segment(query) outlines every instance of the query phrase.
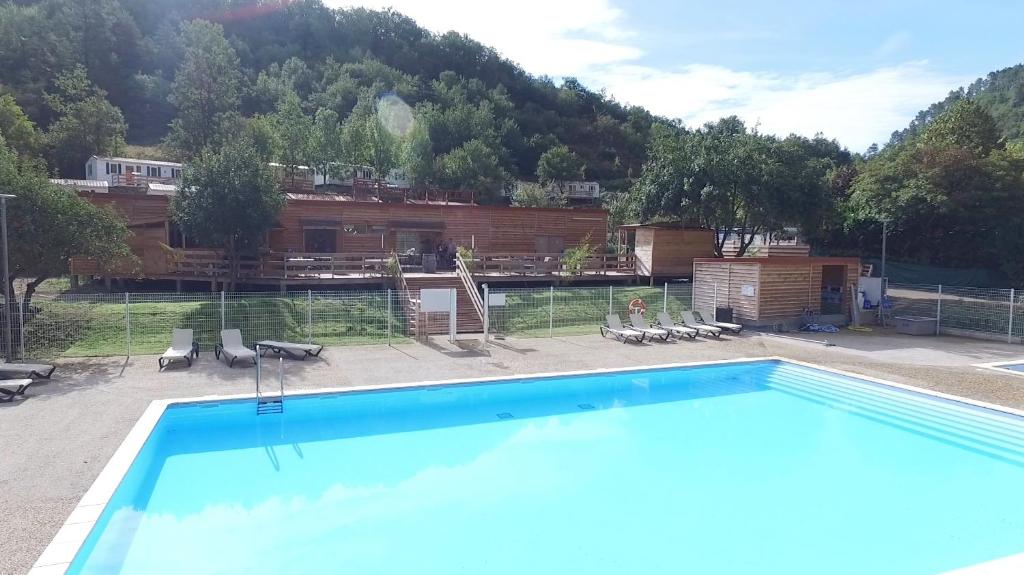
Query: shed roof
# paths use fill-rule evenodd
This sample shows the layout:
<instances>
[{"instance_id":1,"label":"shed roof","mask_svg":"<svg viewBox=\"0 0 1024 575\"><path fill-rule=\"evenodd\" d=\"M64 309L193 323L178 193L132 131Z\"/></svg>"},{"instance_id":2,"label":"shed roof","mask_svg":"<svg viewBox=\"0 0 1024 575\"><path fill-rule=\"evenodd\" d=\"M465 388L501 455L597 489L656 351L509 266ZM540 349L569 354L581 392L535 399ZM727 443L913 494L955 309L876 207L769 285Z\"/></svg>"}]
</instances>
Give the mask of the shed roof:
<instances>
[{"instance_id":1,"label":"shed roof","mask_svg":"<svg viewBox=\"0 0 1024 575\"><path fill-rule=\"evenodd\" d=\"M854 257L828 257L806 256L771 256L767 257L712 258L696 258L693 263L710 264L723 264L750 263L764 265L848 265L860 266L860 258Z\"/></svg>"}]
</instances>

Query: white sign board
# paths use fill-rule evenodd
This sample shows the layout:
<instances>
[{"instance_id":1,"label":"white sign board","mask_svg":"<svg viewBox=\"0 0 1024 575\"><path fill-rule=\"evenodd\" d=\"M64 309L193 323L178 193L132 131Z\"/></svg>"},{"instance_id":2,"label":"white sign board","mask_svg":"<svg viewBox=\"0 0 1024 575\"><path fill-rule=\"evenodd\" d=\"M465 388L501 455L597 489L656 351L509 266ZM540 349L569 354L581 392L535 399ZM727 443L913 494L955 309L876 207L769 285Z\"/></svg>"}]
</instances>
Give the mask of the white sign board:
<instances>
[{"instance_id":1,"label":"white sign board","mask_svg":"<svg viewBox=\"0 0 1024 575\"><path fill-rule=\"evenodd\" d=\"M506 294L502 293L490 293L489 296L489 307L500 307L506 305Z\"/></svg>"},{"instance_id":2,"label":"white sign board","mask_svg":"<svg viewBox=\"0 0 1024 575\"><path fill-rule=\"evenodd\" d=\"M755 294L755 286L748 284L741 286L741 295L747 297L753 297Z\"/></svg>"},{"instance_id":3,"label":"white sign board","mask_svg":"<svg viewBox=\"0 0 1024 575\"><path fill-rule=\"evenodd\" d=\"M451 292L454 291L450 288L444 288L440 289L424 289L420 290L420 312L452 312L452 303L454 299Z\"/></svg>"}]
</instances>

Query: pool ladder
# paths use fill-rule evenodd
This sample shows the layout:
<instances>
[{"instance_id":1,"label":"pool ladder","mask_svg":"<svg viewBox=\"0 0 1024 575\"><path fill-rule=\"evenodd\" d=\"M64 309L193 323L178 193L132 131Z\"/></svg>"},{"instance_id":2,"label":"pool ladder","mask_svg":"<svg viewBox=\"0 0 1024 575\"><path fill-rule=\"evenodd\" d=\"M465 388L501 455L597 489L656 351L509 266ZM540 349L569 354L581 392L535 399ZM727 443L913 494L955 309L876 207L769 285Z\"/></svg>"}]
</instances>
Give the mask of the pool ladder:
<instances>
[{"instance_id":1,"label":"pool ladder","mask_svg":"<svg viewBox=\"0 0 1024 575\"><path fill-rule=\"evenodd\" d=\"M256 387L257 415L279 413L283 412L284 395L283 388L284 368L283 357L279 358L279 388L276 394L268 390L261 389L262 375L262 354L259 344L256 348L257 359L256 364Z\"/></svg>"}]
</instances>

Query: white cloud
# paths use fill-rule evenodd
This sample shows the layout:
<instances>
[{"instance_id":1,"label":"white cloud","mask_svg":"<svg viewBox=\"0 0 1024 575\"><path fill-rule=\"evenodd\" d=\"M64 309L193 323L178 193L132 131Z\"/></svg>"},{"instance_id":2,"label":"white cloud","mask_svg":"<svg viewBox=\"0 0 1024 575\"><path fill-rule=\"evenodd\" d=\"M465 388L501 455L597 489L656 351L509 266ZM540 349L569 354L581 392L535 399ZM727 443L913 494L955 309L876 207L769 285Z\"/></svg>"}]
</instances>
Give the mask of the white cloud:
<instances>
[{"instance_id":1,"label":"white cloud","mask_svg":"<svg viewBox=\"0 0 1024 575\"><path fill-rule=\"evenodd\" d=\"M787 75L734 71L720 66L690 65L675 71L667 71L641 66L611 66L584 76L586 80L603 85L621 101L644 106L658 114L679 118L689 125L696 125L734 114L752 124L757 123L762 131L782 135L794 133L810 136L818 132L837 139L854 150L863 150L873 142L884 143L892 131L904 127L917 111L940 99L967 79L937 72L925 62L911 62L857 74L819 74Z\"/></svg>"},{"instance_id":2,"label":"white cloud","mask_svg":"<svg viewBox=\"0 0 1024 575\"><path fill-rule=\"evenodd\" d=\"M481 43L491 46L533 74L543 74L557 77L575 75L591 67L632 60L642 56L641 50L624 42L632 35L622 24L622 11L612 6L609 0L521 0L517 2L480 2L473 0L369 0L365 1L327 0L326 4L337 7L357 5L375 9L392 8L415 19L420 25L435 32L455 31L467 34Z\"/></svg>"},{"instance_id":3,"label":"white cloud","mask_svg":"<svg viewBox=\"0 0 1024 575\"><path fill-rule=\"evenodd\" d=\"M453 30L467 34L523 66L530 74L577 77L592 89L604 89L618 100L646 107L657 114L682 119L690 126L734 114L770 133L813 135L819 131L858 151L874 142L885 143L892 131L905 127L919 110L944 97L952 89L972 79L940 73L927 62L908 62L856 73L779 74L765 71L742 71L712 64L695 63L672 69L656 68L643 63L644 53L613 0L523 1L494 3L465 0L371 0L367 1L327 0L331 6L359 5L379 9L390 7L415 19L420 25L437 32ZM906 32L895 32L875 50L875 58L891 56L905 48L911 38Z\"/></svg>"}]
</instances>

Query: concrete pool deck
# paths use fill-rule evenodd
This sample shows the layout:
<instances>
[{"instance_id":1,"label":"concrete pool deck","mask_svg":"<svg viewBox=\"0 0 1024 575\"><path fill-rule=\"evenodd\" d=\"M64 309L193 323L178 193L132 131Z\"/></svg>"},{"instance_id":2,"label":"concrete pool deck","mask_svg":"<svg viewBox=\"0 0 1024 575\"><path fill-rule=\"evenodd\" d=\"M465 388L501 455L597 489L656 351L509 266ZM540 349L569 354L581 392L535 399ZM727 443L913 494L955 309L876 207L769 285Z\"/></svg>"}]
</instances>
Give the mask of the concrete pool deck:
<instances>
[{"instance_id":1,"label":"concrete pool deck","mask_svg":"<svg viewBox=\"0 0 1024 575\"><path fill-rule=\"evenodd\" d=\"M327 348L320 358L303 362L285 361L286 390L408 383L421 381L636 366L762 356L780 356L1019 409L1024 407L1024 378L975 367L979 363L1006 361L1024 357L1024 346L951 337L911 337L886 332L798 335L806 340L830 340L835 346L768 335L755 334L675 343L623 344L596 335L496 341L485 350L473 339L454 346L439 336L424 344ZM242 367L230 369L205 350L192 368L172 368L159 374L155 356L100 358L61 362L53 380L32 386L26 399L0 405L0 438L4 439L0 464L0 529L5 539L0 557L0 574L27 572L151 401L159 399L253 392L255 369ZM265 363L269 378L276 381L276 360Z\"/></svg>"}]
</instances>

